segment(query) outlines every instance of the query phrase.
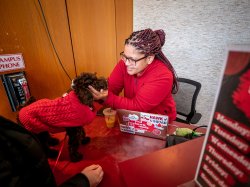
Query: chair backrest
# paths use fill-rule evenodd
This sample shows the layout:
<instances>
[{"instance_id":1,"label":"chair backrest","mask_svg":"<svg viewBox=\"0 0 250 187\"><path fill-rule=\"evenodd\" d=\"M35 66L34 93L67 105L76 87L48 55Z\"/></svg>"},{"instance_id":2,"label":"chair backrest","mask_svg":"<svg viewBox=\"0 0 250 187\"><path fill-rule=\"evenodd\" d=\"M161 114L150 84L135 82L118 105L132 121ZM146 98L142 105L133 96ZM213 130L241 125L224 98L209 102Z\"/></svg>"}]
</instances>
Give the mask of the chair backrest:
<instances>
[{"instance_id":1,"label":"chair backrest","mask_svg":"<svg viewBox=\"0 0 250 187\"><path fill-rule=\"evenodd\" d=\"M201 84L199 82L192 80L184 78L178 78L177 80L179 85L179 89L177 93L173 95L176 103L177 114L178 114L176 122L177 121L179 121L187 123L197 123L201 117L201 114L197 113L196 114L196 103L197 97L199 93L201 88ZM182 116L185 118L183 119L178 117L178 116ZM196 119L194 120L192 120L195 116L197 114Z\"/></svg>"}]
</instances>

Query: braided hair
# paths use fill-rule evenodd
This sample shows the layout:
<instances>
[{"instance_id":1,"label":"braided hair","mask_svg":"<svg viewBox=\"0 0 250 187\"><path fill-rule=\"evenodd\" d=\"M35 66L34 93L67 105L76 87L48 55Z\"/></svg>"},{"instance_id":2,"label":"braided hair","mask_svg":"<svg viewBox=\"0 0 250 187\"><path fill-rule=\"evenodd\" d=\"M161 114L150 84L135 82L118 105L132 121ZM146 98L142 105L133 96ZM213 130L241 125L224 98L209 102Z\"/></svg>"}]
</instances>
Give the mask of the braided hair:
<instances>
[{"instance_id":1,"label":"braided hair","mask_svg":"<svg viewBox=\"0 0 250 187\"><path fill-rule=\"evenodd\" d=\"M162 46L164 45L165 41L165 32L162 30L158 30L154 31L151 29L146 29L144 30L136 31L131 34L125 41L125 45L130 45L134 47L141 53L147 55L155 55L155 58L158 59L164 63L172 73L173 75L173 80L172 93L177 93L178 89L177 76L175 71L169 60L166 57L162 51Z\"/></svg>"}]
</instances>

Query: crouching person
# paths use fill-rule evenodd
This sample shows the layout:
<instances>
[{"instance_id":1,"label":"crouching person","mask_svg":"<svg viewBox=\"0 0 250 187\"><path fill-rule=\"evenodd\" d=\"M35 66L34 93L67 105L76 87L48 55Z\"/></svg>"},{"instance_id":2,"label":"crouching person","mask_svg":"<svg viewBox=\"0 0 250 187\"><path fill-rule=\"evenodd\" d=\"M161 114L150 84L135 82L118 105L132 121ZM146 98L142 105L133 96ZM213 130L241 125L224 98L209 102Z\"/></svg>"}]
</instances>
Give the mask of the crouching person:
<instances>
[{"instance_id":1,"label":"crouching person","mask_svg":"<svg viewBox=\"0 0 250 187\"><path fill-rule=\"evenodd\" d=\"M1 116L0 117L0 181L0 185L4 187L56 187L56 182L43 149L36 137L30 132L21 126ZM96 187L101 181L103 177L103 171L101 165L92 165L85 168L78 174L77 174L62 184L61 187L71 187L75 186L88 187Z\"/></svg>"}]
</instances>

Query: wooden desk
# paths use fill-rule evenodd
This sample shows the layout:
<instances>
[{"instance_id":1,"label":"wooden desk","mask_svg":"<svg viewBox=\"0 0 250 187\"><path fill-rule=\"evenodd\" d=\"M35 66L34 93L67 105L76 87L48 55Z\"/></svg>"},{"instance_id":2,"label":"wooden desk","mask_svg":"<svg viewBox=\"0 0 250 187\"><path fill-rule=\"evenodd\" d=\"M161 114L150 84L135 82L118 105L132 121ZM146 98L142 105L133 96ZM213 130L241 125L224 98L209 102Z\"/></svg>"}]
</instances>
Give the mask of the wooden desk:
<instances>
[{"instance_id":1,"label":"wooden desk","mask_svg":"<svg viewBox=\"0 0 250 187\"><path fill-rule=\"evenodd\" d=\"M174 146L164 149L155 152L144 156L129 160L119 163L119 167L124 181L127 187L135 187L139 186L148 187L175 187L186 182L190 181L195 178L195 173L201 151L202 146L204 138L205 137L201 137L194 140L190 141Z\"/></svg>"},{"instance_id":2,"label":"wooden desk","mask_svg":"<svg viewBox=\"0 0 250 187\"><path fill-rule=\"evenodd\" d=\"M131 159L139 157L163 149L165 146L165 140L156 139L142 136L136 135L120 132L118 124L112 129L107 128L103 117L96 117L94 121L89 125L85 126L86 135L91 137L91 142L87 145L81 146L79 150L84 155L84 159L82 161L75 163L70 162L67 149L67 142L65 145L61 156L57 166L54 171L57 183L60 184L68 178L75 174L79 172L88 165L93 164L100 164L103 168L105 173L104 178L99 187L105 186L110 187L114 186L117 187L126 185L121 177L119 168L118 163ZM177 122L169 126L169 132L173 133L176 127L175 124L179 127L188 127L190 128L195 126L186 125L181 123ZM57 135L60 139L63 139L65 133L62 133ZM55 161L50 160L51 167L54 168ZM130 171L123 170L123 176L126 177L126 173L125 175L124 172L130 173Z\"/></svg>"}]
</instances>

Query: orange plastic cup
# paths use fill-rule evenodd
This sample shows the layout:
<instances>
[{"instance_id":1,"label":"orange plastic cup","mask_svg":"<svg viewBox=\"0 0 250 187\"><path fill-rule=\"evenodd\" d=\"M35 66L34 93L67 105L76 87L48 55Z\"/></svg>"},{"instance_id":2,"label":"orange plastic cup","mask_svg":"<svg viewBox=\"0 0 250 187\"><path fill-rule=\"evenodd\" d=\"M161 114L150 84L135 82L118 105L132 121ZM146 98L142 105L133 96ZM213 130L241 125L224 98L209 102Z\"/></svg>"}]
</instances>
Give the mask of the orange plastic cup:
<instances>
[{"instance_id":1,"label":"orange plastic cup","mask_svg":"<svg viewBox=\"0 0 250 187\"><path fill-rule=\"evenodd\" d=\"M105 121L108 128L111 128L115 126L116 116L116 110L114 110L110 108L107 108L103 110L103 113L105 117Z\"/></svg>"}]
</instances>

